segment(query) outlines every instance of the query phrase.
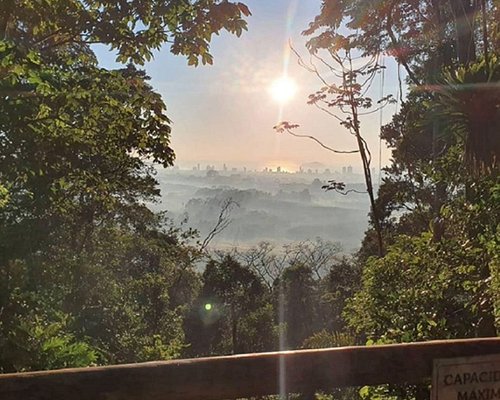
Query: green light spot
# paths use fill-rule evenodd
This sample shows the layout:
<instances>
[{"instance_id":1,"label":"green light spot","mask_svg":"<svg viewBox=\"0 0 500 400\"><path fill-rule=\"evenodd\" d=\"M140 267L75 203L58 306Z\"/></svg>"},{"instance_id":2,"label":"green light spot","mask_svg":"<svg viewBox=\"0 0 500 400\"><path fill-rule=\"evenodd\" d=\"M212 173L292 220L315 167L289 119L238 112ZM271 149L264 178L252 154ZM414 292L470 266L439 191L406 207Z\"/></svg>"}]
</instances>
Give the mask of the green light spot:
<instances>
[{"instance_id":1,"label":"green light spot","mask_svg":"<svg viewBox=\"0 0 500 400\"><path fill-rule=\"evenodd\" d=\"M208 303L204 305L204 307L206 311L210 311L212 308L212 304Z\"/></svg>"}]
</instances>

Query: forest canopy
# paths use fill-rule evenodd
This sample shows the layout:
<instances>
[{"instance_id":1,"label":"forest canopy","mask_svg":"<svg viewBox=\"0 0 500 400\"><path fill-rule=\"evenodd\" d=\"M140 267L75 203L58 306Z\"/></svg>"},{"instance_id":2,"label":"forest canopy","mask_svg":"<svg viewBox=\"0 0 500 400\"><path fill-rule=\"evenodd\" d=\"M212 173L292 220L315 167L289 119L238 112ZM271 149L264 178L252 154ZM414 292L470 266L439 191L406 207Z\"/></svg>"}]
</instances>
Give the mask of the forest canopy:
<instances>
[{"instance_id":1,"label":"forest canopy","mask_svg":"<svg viewBox=\"0 0 500 400\"><path fill-rule=\"evenodd\" d=\"M146 201L153 201L160 195L151 162L165 166L173 165L174 153L170 146L170 122L163 99L149 84L147 75L135 66L146 62L161 45L169 45L172 53L186 56L190 65L213 63L208 47L213 34L226 30L239 36L246 27L245 17L251 15L245 4L222 1L137 1L119 2L46 0L38 1L3 1L0 7L0 272L0 302L0 372L178 357L184 346L181 314L197 285L192 263L197 250L184 243L193 233L172 227L164 216L153 213L146 205ZM101 43L116 51L120 62L130 63L117 71L99 67L92 45Z\"/></svg>"}]
</instances>

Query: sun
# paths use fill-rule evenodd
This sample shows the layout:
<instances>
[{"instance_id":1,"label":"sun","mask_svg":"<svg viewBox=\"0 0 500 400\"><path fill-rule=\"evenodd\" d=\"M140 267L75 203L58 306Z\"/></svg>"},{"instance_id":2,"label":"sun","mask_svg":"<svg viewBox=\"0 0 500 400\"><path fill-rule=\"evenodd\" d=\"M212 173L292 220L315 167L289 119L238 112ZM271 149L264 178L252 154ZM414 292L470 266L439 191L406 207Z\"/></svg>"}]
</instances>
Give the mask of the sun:
<instances>
[{"instance_id":1,"label":"sun","mask_svg":"<svg viewBox=\"0 0 500 400\"><path fill-rule=\"evenodd\" d=\"M284 76L274 80L269 89L270 94L274 100L279 103L283 104L289 101L293 98L297 91L297 86L295 82L291 79L285 76Z\"/></svg>"}]
</instances>

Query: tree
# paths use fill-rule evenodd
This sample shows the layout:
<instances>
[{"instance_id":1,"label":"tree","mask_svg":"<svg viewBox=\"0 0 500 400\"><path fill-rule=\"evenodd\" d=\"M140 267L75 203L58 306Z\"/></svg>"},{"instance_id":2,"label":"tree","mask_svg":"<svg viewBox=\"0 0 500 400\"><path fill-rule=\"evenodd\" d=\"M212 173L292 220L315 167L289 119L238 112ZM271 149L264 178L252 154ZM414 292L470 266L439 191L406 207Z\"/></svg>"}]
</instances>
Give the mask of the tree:
<instances>
[{"instance_id":1,"label":"tree","mask_svg":"<svg viewBox=\"0 0 500 400\"><path fill-rule=\"evenodd\" d=\"M360 334L365 334L369 339L393 341L419 341L441 338L458 338L495 335L491 322L493 312L487 278L484 273L489 262L488 257L476 243L464 246L457 238L447 239L438 244L432 243L431 234L423 234L418 237L399 236L394 244L390 246L385 257L369 259L363 272L362 288L351 300L346 311L346 316L350 326Z\"/></svg>"},{"instance_id":2,"label":"tree","mask_svg":"<svg viewBox=\"0 0 500 400\"><path fill-rule=\"evenodd\" d=\"M492 252L497 251L498 210L494 202L498 177L498 151L497 134L499 121L495 85L496 80L498 45L497 25L498 5L491 1L452 0L445 2L418 0L399 1L381 0L376 6L355 0L341 2L325 0L320 13L305 33L313 36L308 44L314 48L335 48L341 32L351 28L350 42L358 52L366 57L382 54L393 56L405 70L410 89L399 113L382 130L382 137L393 150L391 163L386 172L374 206L379 215L381 227L375 227L367 232L357 261L364 268L361 288L348 303L345 314L352 329L371 338L392 341L423 340L434 338L486 336L495 334L493 319L498 313L496 307L495 284L498 273L497 261ZM377 235L381 228L388 251L382 258L369 257L378 254Z\"/></svg>"},{"instance_id":3,"label":"tree","mask_svg":"<svg viewBox=\"0 0 500 400\"><path fill-rule=\"evenodd\" d=\"M123 70L109 72L90 66L70 66L65 74L48 75L44 82L36 84L36 91L41 92L39 96L27 100L7 99L0 104L4 117L0 124L3 140L0 168L4 182L8 182L10 200L4 208L1 217L7 226L33 234L39 232L42 238L56 225L72 222L78 227L79 233L73 232L72 237L86 234L81 228L90 224L119 217L127 219L144 207L141 201L154 198L158 194L152 174L143 157L147 156L166 165L171 165L174 156L169 144L170 129L161 99L144 80L145 75L131 66ZM23 227L24 223L37 224L31 232ZM31 240L32 244L41 243L40 236ZM108 129L104 132L97 128L105 125ZM57 75L57 82L51 81Z\"/></svg>"},{"instance_id":4,"label":"tree","mask_svg":"<svg viewBox=\"0 0 500 400\"><path fill-rule=\"evenodd\" d=\"M287 259L287 253L279 254L270 242L260 242L255 246L245 251L239 251L235 256L258 276L266 285L269 291L272 292L277 281L286 267Z\"/></svg>"},{"instance_id":5,"label":"tree","mask_svg":"<svg viewBox=\"0 0 500 400\"><path fill-rule=\"evenodd\" d=\"M64 69L35 59L35 71L39 73L30 85L35 96L5 98L0 105L4 114L0 128L3 140L0 162L0 172L9 189L9 200L2 210L0 234L2 240L0 265L8 270L11 263L21 262L26 265L28 288L37 296L54 290L58 297L42 304L44 309L69 313L71 322L65 325L71 335L81 338L92 337L93 349L98 349L98 362L134 361L152 357L146 354L144 346L152 346L152 336L142 331L136 317L132 318L134 307L120 307L126 282L114 276L113 266L121 256L119 243L132 237L144 243L146 233L150 230L161 231L162 220L146 208L144 202L155 198L158 194L152 168L147 165L145 155L166 165L172 164L173 152L169 146L170 129L162 100L146 82L146 76L132 66L116 71L106 71L85 60L72 60L64 53L60 62L68 61ZM143 343L123 343L125 332L143 337ZM22 70L5 85L22 85L25 79ZM15 46L6 46L6 53L14 58L18 53ZM179 354L178 350L161 352L163 357ZM9 308L14 299L8 297L3 306ZM145 324L157 332L152 318ZM59 291L51 284L51 280L59 281ZM165 329L160 337L164 340L170 333ZM114 244L109 247L109 238L114 238ZM101 259L108 259L109 265L103 264ZM102 280L97 285L95 279L100 276ZM162 282L165 291L169 282ZM10 316L6 313L2 316L7 320ZM7 338L14 332L7 330ZM98 298L100 306L95 305Z\"/></svg>"},{"instance_id":6,"label":"tree","mask_svg":"<svg viewBox=\"0 0 500 400\"><path fill-rule=\"evenodd\" d=\"M69 181L71 186L103 187L96 196L106 197L106 191L112 184L109 178L117 171L116 182L141 185L140 196L155 196L154 181L144 162L145 157L167 166L172 164L175 155L169 145L170 128L163 101L146 82L148 78L131 65L122 70L108 71L98 67L90 43L103 43L117 50L119 60L141 63L150 58L154 49L172 40L171 52L188 56L191 64L196 64L200 56L203 63L210 62L209 43L212 34L224 29L239 35L247 24L241 17L251 15L244 4L224 1L192 2L177 1L159 2L130 1L119 6L94 2L47 0L42 8L29 1L13 6L13 1L4 1L0 27L0 54L2 61L0 76L0 94L3 119L0 128L3 191L7 190L33 197L31 204L18 204L13 200L13 207L31 208L42 196L47 202L51 191L68 191ZM112 200L136 197L115 187L116 196ZM92 169L97 162L104 166L99 175ZM23 187L22 182L46 192L33 194L33 187ZM73 192L66 197L78 197L78 187ZM102 125L109 127L104 133L101 129ZM93 177L87 176L90 167Z\"/></svg>"},{"instance_id":7,"label":"tree","mask_svg":"<svg viewBox=\"0 0 500 400\"><path fill-rule=\"evenodd\" d=\"M0 298L1 371L9 371L118 362L129 362L178 356L185 344L182 326L184 312L196 290L197 280L191 264L196 250L185 244L191 233L169 228L165 218L150 211L146 205L159 195L152 163L170 166L175 157L169 143L170 125L164 102L148 83L148 77L132 64L118 70L106 70L98 66L91 44L102 43L117 51L118 61L140 64L150 59L154 50L171 41L173 53L188 56L188 64L212 63L209 46L212 35L225 29L238 35L247 27L243 18L250 13L244 4L224 1L131 1L112 3L52 0L16 2L7 0L0 5L0 223L0 271L2 290Z\"/></svg>"},{"instance_id":8,"label":"tree","mask_svg":"<svg viewBox=\"0 0 500 400\"><path fill-rule=\"evenodd\" d=\"M288 263L292 265L299 263L307 265L311 270L316 280L321 280L330 270L335 263L338 262L341 251L341 247L339 243L335 243L321 239L319 236L314 240L307 240L296 243L285 245L283 251Z\"/></svg>"},{"instance_id":9,"label":"tree","mask_svg":"<svg viewBox=\"0 0 500 400\"><path fill-rule=\"evenodd\" d=\"M442 2L434 0L380 0L375 8L358 0L338 2L331 0L324 0L320 13L304 33L308 35L315 35L310 41L310 45L332 43L332 39L342 24L356 32L353 38L356 47L366 55L377 55L383 53L394 56L398 63L404 67L410 83L428 91L432 95L439 86L443 69L468 68L482 57L488 65L491 55L499 52L498 32L496 18L499 12L498 5L495 1L453 0ZM467 133L470 141L480 148L486 146L492 139L488 133L475 127ZM486 83L489 79L484 77L480 82ZM484 92L487 97L489 92Z\"/></svg>"},{"instance_id":10,"label":"tree","mask_svg":"<svg viewBox=\"0 0 500 400\"><path fill-rule=\"evenodd\" d=\"M245 329L255 330L259 326L272 327L272 320L266 300L266 292L264 286L258 277L250 270L244 267L228 254L220 261L209 260L202 277L203 285L198 299L192 311L188 337L196 355L205 354L219 354L251 352L255 347L268 348L267 340L273 340L273 336L264 338L264 343L259 343L259 336L251 338Z\"/></svg>"},{"instance_id":11,"label":"tree","mask_svg":"<svg viewBox=\"0 0 500 400\"><path fill-rule=\"evenodd\" d=\"M393 55L405 69L412 84L418 85L426 83L431 76L438 77L442 68L446 66L466 65L475 61L480 54L484 55L489 51L497 49L498 43L487 39L495 35L495 18L498 13L498 6L494 1L452 0L444 2L433 0L378 0L376 6L367 4L360 0L350 0L339 2L332 0L323 0L320 12L304 33L308 35L316 35L313 40L329 40L330 32L335 31L343 24L357 33L355 38L357 47L366 54L373 55L383 52ZM425 77L421 75L425 67L430 74ZM482 23L476 23L478 19L482 19ZM482 35L477 35L477 31L482 31Z\"/></svg>"},{"instance_id":12,"label":"tree","mask_svg":"<svg viewBox=\"0 0 500 400\"><path fill-rule=\"evenodd\" d=\"M132 362L179 357L185 345L182 323L186 310L193 301L197 290L198 278L193 269L191 251L197 251L182 243L180 231L160 227L156 217L148 221L144 218L144 229L135 232L115 225L98 226L88 235L85 247L76 253L72 243L55 239L24 259L11 260L2 267L0 309L1 352L0 367L4 372L20 370L40 369L61 366L83 366L92 363L102 364ZM52 235L64 235L67 231L62 227ZM56 348L48 347L53 343Z\"/></svg>"},{"instance_id":13,"label":"tree","mask_svg":"<svg viewBox=\"0 0 500 400\"><path fill-rule=\"evenodd\" d=\"M35 273L27 262L22 260L16 260L4 265L0 270L0 373L50 368L60 368L74 366L86 366L96 362L98 358L97 350L91 346L85 338L78 338L69 326L72 322L72 316L60 309L53 307L55 293L47 287L43 290L35 290L32 276L36 274L40 278L40 274Z\"/></svg>"},{"instance_id":14,"label":"tree","mask_svg":"<svg viewBox=\"0 0 500 400\"><path fill-rule=\"evenodd\" d=\"M356 57L356 41L352 39L352 35L345 36L334 32L326 39L322 37L316 40L311 40L308 44L308 48L311 54L311 58L322 64L340 83L330 82L325 79L313 62L308 65L303 61L299 54L295 52L299 60L299 64L311 72L318 76L324 86L315 93L310 95L308 103L313 105L336 119L355 139L357 150L347 151L340 151L325 145L315 137L307 135L298 135L291 131L299 126L285 121L274 127L280 133L285 132L293 136L306 137L312 139L325 149L334 153L359 153L362 164L366 190L369 197L371 208L371 219L376 231L379 255L382 256L384 252L382 229L378 210L375 206L375 196L371 173L371 154L367 144L361 132L361 117L378 111L392 100L390 95L378 100L375 109L372 99L365 94L370 87L377 72L383 67L379 65L376 57L367 60L359 67L354 67L353 61ZM324 187L328 190L339 190L343 185L331 180L329 186ZM317 54L320 50L325 51L330 60L326 60Z\"/></svg>"},{"instance_id":15,"label":"tree","mask_svg":"<svg viewBox=\"0 0 500 400\"><path fill-rule=\"evenodd\" d=\"M398 114L394 115L392 121L381 129L381 137L392 150L391 164L383 169L385 174L378 192L376 203L382 226L386 243L390 245L397 234L416 235L429 229L429 223L440 213L441 207L447 194L437 190L438 180L442 189L443 183L442 176L447 174L442 164L436 162L433 155L435 146L443 152L448 149L452 143L444 137L434 140L435 131L434 125L427 116L433 112L434 105L431 101L431 97L428 92L412 91L408 95ZM363 241L358 256L361 262L366 261L369 256L377 254L377 246L374 230L368 230ZM456 162L454 168L461 168Z\"/></svg>"},{"instance_id":16,"label":"tree","mask_svg":"<svg viewBox=\"0 0 500 400\"><path fill-rule=\"evenodd\" d=\"M17 3L13 0L3 1L0 11L0 40L13 42L27 49L46 54L68 47L88 50L90 44L102 43L117 51L117 61L124 62L130 61L141 64L152 58L154 50L158 50L163 44L171 44L170 50L175 54L180 54L187 57L190 65L197 65L200 58L203 64L211 64L213 59L209 52L209 44L213 34L219 34L223 29L239 36L247 26L246 21L242 18L250 16L250 11L244 4L220 0L196 1L175 0L159 1L150 0L146 1L134 0L126 1L119 4L90 0L83 2L79 0L44 0L42 4L32 1Z\"/></svg>"},{"instance_id":17,"label":"tree","mask_svg":"<svg viewBox=\"0 0 500 400\"><path fill-rule=\"evenodd\" d=\"M443 77L444 84L437 94L437 101L439 109L438 115L443 121L444 133L449 136L456 136L463 147L463 159L469 173L476 175L482 175L494 173L500 167L500 139L498 133L498 127L500 123L500 111L496 105L500 102L500 94L496 86L500 80L500 62L498 53L491 56L476 63L472 63L466 67L462 66L455 70L446 70Z\"/></svg>"},{"instance_id":18,"label":"tree","mask_svg":"<svg viewBox=\"0 0 500 400\"><path fill-rule=\"evenodd\" d=\"M341 316L345 301L354 291L359 280L359 272L353 264L341 256L339 244L317 239L283 245L282 248L275 248L269 243L263 242L247 250L233 250L229 254L257 275L266 285L267 292L273 303L274 320L278 325L273 324L260 327L270 332L273 327L281 330L282 345L297 348L301 346L303 339L321 329L334 330L342 330L344 326ZM220 260L224 260L227 253L221 251Z\"/></svg>"},{"instance_id":19,"label":"tree","mask_svg":"<svg viewBox=\"0 0 500 400\"><path fill-rule=\"evenodd\" d=\"M341 336L345 334L350 337L350 332L346 333L347 329L343 314L347 302L359 290L361 282L361 271L360 264L349 258L342 258L329 266L328 272L319 283L318 317L325 332L333 332Z\"/></svg>"},{"instance_id":20,"label":"tree","mask_svg":"<svg viewBox=\"0 0 500 400\"><path fill-rule=\"evenodd\" d=\"M350 28L353 47L365 56L392 55L405 70L408 83L413 86L407 99L402 102L401 112L382 131L382 136L394 150L394 160L380 189L375 208L378 212L381 226L368 231L361 252L375 255L380 230L389 244L394 235L401 231L420 233L430 225L437 241L443 228L443 217L440 212L455 188L443 174L439 166L446 162L446 152L457 152L456 157L462 157L469 173L495 171L500 148L496 142L497 136L493 131L498 124L498 117L493 109L497 101L494 97L495 90L487 89L495 79L493 61L498 50L498 34L497 25L498 5L492 1L455 0L444 2L421 0L396 1L388 0L378 1L375 7L356 0L339 2L324 0L319 14L304 33L311 36L308 46L315 48L334 46L340 33ZM404 211L404 217L395 216L399 211ZM488 126L481 126L480 122L488 121Z\"/></svg>"},{"instance_id":21,"label":"tree","mask_svg":"<svg viewBox=\"0 0 500 400\"><path fill-rule=\"evenodd\" d=\"M284 322L286 325L286 347L292 349L300 348L305 339L311 336L318 326L315 326L317 312L316 303L317 288L313 279L310 266L298 262L285 269L278 285L282 285L282 298L278 299L278 303L282 300L283 304L278 304L277 307L283 307Z\"/></svg>"}]
</instances>

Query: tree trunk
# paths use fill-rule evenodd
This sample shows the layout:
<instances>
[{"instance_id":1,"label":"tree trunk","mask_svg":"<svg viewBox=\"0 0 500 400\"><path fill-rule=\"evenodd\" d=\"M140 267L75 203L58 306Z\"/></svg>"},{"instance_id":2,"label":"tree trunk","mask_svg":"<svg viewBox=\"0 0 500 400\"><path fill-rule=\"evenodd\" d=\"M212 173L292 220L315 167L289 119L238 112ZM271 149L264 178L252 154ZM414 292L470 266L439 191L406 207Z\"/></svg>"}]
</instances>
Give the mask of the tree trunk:
<instances>
[{"instance_id":1,"label":"tree trunk","mask_svg":"<svg viewBox=\"0 0 500 400\"><path fill-rule=\"evenodd\" d=\"M231 328L232 348L232 353L235 354L238 352L237 333L237 322L234 307L234 305L231 305Z\"/></svg>"},{"instance_id":2,"label":"tree trunk","mask_svg":"<svg viewBox=\"0 0 500 400\"><path fill-rule=\"evenodd\" d=\"M476 60L476 51L474 37L474 20L476 12L477 12L475 2L471 2L470 0L449 0L451 10L455 21L456 47L457 45L456 52L459 63L463 65L468 65Z\"/></svg>"},{"instance_id":3,"label":"tree trunk","mask_svg":"<svg viewBox=\"0 0 500 400\"><path fill-rule=\"evenodd\" d=\"M15 5L15 0L4 0L1 2L5 3L0 7L0 40L4 40L9 38L9 28Z\"/></svg>"},{"instance_id":4,"label":"tree trunk","mask_svg":"<svg viewBox=\"0 0 500 400\"><path fill-rule=\"evenodd\" d=\"M352 123L351 128L356 138L359 151L362 161L366 187L369 196L371 208L373 224L377 235L378 251L379 258L384 256L384 251L382 231L381 223L378 211L376 207L370 168L370 155L366 142L361 135L358 109L353 91L352 84L347 77L346 73L343 74L343 86L349 88L350 105L352 118ZM349 66L349 70L353 71L352 59L350 53L348 54Z\"/></svg>"}]
</instances>

